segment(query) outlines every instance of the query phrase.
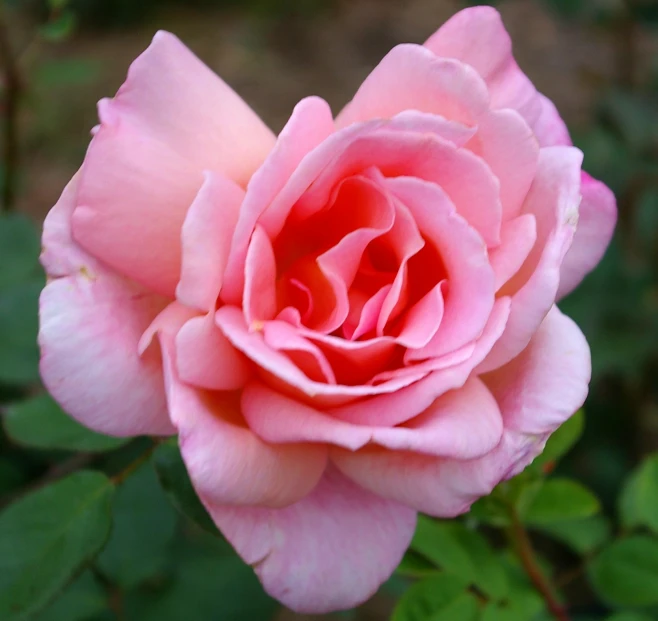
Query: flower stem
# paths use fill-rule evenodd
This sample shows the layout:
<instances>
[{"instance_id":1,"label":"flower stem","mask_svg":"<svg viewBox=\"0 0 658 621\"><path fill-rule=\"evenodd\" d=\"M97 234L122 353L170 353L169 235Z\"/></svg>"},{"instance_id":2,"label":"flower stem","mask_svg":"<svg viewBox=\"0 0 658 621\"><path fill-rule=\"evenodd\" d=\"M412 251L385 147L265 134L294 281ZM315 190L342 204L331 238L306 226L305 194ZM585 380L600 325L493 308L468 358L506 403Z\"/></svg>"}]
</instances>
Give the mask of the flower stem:
<instances>
[{"instance_id":1,"label":"flower stem","mask_svg":"<svg viewBox=\"0 0 658 621\"><path fill-rule=\"evenodd\" d=\"M538 563L535 551L530 538L520 519L515 507L510 507L511 526L508 531L508 538L513 546L526 573L537 590L544 600L548 610L557 621L571 621L566 609L556 597L556 590L549 580L542 571Z\"/></svg>"}]
</instances>

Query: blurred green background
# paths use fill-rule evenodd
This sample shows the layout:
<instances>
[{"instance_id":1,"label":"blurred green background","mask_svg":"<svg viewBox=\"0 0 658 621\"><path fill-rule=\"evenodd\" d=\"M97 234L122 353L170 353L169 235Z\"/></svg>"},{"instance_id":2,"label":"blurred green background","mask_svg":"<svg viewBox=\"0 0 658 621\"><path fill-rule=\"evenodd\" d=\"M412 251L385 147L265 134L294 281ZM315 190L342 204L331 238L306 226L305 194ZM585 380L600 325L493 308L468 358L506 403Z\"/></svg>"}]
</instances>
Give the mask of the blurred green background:
<instances>
[{"instance_id":1,"label":"blurred green background","mask_svg":"<svg viewBox=\"0 0 658 621\"><path fill-rule=\"evenodd\" d=\"M374 65L397 42L422 42L448 17L467 3L455 0L39 0L3 0L2 47L11 46L14 61L9 68L2 49L3 120L12 117L14 140L4 140L0 175L5 199L13 194L15 210L39 224L85 156L98 98L113 95L124 79L129 63L144 49L157 29L171 30L242 95L276 132L282 127L296 101L309 94L321 95L337 113ZM620 218L614 241L600 267L560 306L579 323L591 344L594 370L583 438L559 466L559 472L587 483L611 512L623 481L644 456L658 449L658 0L502 0L496 3L513 38L516 59L538 88L556 103L585 157L584 169L609 184L619 199ZM88 571L40 621L151 621L187 620L303 619L277 610L245 568L222 548L178 519L157 484L153 471L145 468L121 490L112 538L94 573ZM16 401L38 392L35 300L43 281L34 260L39 245L21 220L0 230L0 408L8 418ZM76 460L114 470L140 450L139 440L96 458L90 451L29 450L0 432L0 508L26 489L76 469ZM331 618L371 620L386 619L402 586L394 580L364 609ZM588 588L576 580L571 589L587 608ZM13 79L21 84L14 111L7 93ZM557 566L572 559L558 553Z\"/></svg>"}]
</instances>

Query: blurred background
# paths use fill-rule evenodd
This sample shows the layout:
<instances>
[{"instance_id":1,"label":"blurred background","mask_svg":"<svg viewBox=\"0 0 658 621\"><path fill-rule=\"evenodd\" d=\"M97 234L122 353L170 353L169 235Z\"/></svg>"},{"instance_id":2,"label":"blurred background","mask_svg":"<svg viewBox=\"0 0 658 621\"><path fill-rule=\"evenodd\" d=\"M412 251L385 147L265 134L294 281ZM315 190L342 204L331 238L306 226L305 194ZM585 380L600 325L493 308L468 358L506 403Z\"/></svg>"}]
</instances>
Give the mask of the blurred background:
<instances>
[{"instance_id":1,"label":"blurred background","mask_svg":"<svg viewBox=\"0 0 658 621\"><path fill-rule=\"evenodd\" d=\"M147 47L156 29L171 30L241 95L275 131L280 130L297 100L312 93L326 99L337 114L375 64L398 42L423 42L441 23L467 3L455 0L52 0L3 0L0 27L0 71L3 135L0 168L3 202L39 224L83 159L99 98L113 95L125 77L130 62ZM554 101L570 128L574 141L585 153L584 169L607 183L618 196L620 215L616 236L601 266L560 306L579 323L591 343L594 371L583 438L558 468L588 484L611 511L623 480L642 457L658 449L658 0L502 0L496 3L513 40L516 59L538 89ZM214 621L302 617L278 612L239 565L215 566L200 534L179 533L171 508L161 500L153 472L144 470L126 494L125 506L135 510L135 498L152 498L139 504L141 525L124 529L96 572L84 574L70 599L37 618L43 621L189 619ZM36 390L36 296L43 277L8 252L23 240L22 233L0 233L0 309L0 404L6 407ZM0 435L0 507L23 490L66 469L79 454L60 450L28 451L13 439ZM387 618L400 586L394 579L373 602L358 611L334 618L373 620ZM219 601L238 597L253 607L218 611ZM184 602L194 601L199 609L186 611ZM120 451L102 459L127 459ZM220 572L230 574L228 582L216 579ZM139 566L138 558L150 558L149 566Z\"/></svg>"}]
</instances>

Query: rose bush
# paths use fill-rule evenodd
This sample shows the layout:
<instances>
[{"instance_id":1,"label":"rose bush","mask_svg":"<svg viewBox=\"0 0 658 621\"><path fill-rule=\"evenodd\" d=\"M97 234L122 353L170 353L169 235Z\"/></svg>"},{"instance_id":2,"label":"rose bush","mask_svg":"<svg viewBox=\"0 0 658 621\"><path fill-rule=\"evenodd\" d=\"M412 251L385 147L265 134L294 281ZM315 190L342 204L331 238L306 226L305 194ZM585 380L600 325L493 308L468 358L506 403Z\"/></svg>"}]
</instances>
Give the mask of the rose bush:
<instances>
[{"instance_id":1,"label":"rose bush","mask_svg":"<svg viewBox=\"0 0 658 621\"><path fill-rule=\"evenodd\" d=\"M336 119L323 99L302 99L277 138L236 94L170 34L161 33L134 63L116 98L99 102L100 121L83 164L44 223L42 260L50 279L41 297L41 371L46 387L72 416L95 430L114 435L179 435L181 452L197 492L216 523L244 560L253 565L267 591L294 610L316 612L352 607L368 598L393 571L411 540L417 511L443 517L457 516L498 483L523 469L542 449L548 436L584 403L590 374L590 354L582 332L554 306L601 259L617 216L614 198L606 187L581 171L581 157L552 103L536 91L513 59L510 40L495 9L480 7L459 12L423 45L398 45L381 61Z\"/></svg>"}]
</instances>

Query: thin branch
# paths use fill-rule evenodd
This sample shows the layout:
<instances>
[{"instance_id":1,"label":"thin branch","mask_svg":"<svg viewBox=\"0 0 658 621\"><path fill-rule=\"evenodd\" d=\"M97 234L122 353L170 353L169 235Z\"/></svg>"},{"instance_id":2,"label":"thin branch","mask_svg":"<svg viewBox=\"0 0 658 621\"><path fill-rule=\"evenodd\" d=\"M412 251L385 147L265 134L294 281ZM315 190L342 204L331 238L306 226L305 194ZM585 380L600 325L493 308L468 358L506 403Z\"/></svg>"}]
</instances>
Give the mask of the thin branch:
<instances>
[{"instance_id":1,"label":"thin branch","mask_svg":"<svg viewBox=\"0 0 658 621\"><path fill-rule=\"evenodd\" d=\"M511 527L508 532L508 538L516 550L517 554L526 573L537 590L544 600L549 611L557 621L571 621L566 609L560 602L556 596L554 587L539 566L531 540L521 521L515 508L510 506Z\"/></svg>"},{"instance_id":2,"label":"thin branch","mask_svg":"<svg viewBox=\"0 0 658 621\"><path fill-rule=\"evenodd\" d=\"M12 49L9 37L9 29L4 6L0 4L0 70L2 74L4 93L2 109L2 119L3 133L2 151L4 170L4 180L2 189L1 206L4 211L11 211L15 204L17 179L19 168L19 152L18 123L19 103L22 87L20 74L15 56Z\"/></svg>"}]
</instances>

